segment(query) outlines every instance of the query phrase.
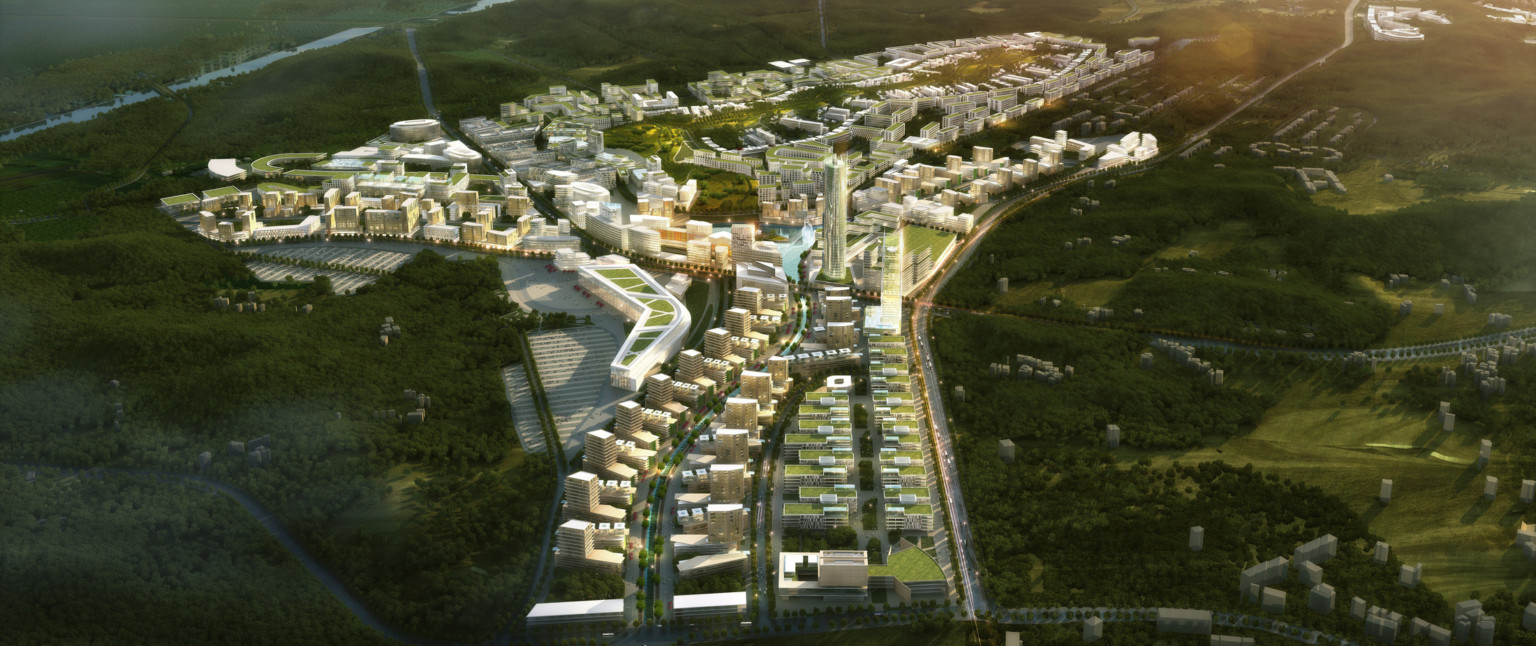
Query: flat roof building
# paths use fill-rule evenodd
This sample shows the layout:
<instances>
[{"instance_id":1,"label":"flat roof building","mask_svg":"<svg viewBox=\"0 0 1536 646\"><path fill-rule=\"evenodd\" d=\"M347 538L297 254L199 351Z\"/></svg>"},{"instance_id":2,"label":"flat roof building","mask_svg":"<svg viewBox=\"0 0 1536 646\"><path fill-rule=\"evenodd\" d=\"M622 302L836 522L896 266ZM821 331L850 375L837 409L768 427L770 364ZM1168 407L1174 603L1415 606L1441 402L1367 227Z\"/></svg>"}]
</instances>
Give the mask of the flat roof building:
<instances>
[{"instance_id":1,"label":"flat roof building","mask_svg":"<svg viewBox=\"0 0 1536 646\"><path fill-rule=\"evenodd\" d=\"M569 623L594 623L615 621L622 622L624 618L624 599L608 599L602 600L547 603L535 604L526 617L529 626Z\"/></svg>"},{"instance_id":2,"label":"flat roof building","mask_svg":"<svg viewBox=\"0 0 1536 646\"><path fill-rule=\"evenodd\" d=\"M746 613L747 595L746 591L734 592L674 596L672 605L675 618L686 618L719 615L740 614Z\"/></svg>"}]
</instances>

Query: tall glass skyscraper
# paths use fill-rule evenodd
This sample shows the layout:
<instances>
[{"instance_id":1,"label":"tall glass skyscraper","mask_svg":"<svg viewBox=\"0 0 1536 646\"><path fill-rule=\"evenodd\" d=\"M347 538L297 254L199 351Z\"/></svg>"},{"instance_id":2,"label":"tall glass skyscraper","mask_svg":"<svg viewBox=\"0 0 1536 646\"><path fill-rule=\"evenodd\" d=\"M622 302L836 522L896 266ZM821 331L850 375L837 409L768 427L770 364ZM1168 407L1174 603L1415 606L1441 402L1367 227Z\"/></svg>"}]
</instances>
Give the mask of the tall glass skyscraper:
<instances>
[{"instance_id":1,"label":"tall glass skyscraper","mask_svg":"<svg viewBox=\"0 0 1536 646\"><path fill-rule=\"evenodd\" d=\"M825 203L823 214L823 259L822 272L828 280L847 281L846 240L848 190L847 185L847 163L840 155L835 155L825 163L823 170L823 194Z\"/></svg>"}]
</instances>

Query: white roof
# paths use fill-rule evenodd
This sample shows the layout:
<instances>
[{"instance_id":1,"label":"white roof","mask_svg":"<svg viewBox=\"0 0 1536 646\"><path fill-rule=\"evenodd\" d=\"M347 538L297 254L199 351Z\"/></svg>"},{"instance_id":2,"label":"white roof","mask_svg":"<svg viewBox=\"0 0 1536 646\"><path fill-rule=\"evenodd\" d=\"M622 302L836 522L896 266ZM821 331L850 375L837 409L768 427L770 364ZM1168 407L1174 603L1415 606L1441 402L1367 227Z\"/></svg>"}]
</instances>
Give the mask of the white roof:
<instances>
[{"instance_id":1,"label":"white roof","mask_svg":"<svg viewBox=\"0 0 1536 646\"><path fill-rule=\"evenodd\" d=\"M232 177L244 174L246 171L238 166L236 159L231 158L227 159L210 159L208 163L208 168L211 173L218 177L223 178Z\"/></svg>"},{"instance_id":2,"label":"white roof","mask_svg":"<svg viewBox=\"0 0 1536 646\"><path fill-rule=\"evenodd\" d=\"M546 603L535 604L526 617L531 619L536 618L610 614L617 613L621 615L624 611L624 599L606 599L600 600Z\"/></svg>"},{"instance_id":3,"label":"white roof","mask_svg":"<svg viewBox=\"0 0 1536 646\"><path fill-rule=\"evenodd\" d=\"M673 606L674 610L723 607L724 606L742 606L746 604L746 591L707 594L679 595L673 596Z\"/></svg>"}]
</instances>

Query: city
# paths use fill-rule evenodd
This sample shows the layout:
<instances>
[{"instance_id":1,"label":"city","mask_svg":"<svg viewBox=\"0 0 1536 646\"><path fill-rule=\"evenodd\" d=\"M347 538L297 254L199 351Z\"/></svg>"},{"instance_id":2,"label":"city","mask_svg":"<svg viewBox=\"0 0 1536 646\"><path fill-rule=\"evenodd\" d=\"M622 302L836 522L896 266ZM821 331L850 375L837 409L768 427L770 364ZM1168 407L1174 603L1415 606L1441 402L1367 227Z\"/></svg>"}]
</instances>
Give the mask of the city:
<instances>
[{"instance_id":1,"label":"city","mask_svg":"<svg viewBox=\"0 0 1536 646\"><path fill-rule=\"evenodd\" d=\"M241 643L883 643L912 638L928 644L1526 644L1536 633L1536 323L1535 170L1530 12L1487 5L1235 2L1212 4L1011 0L951 6L925 0L705 8L679 1L323 2L305 11L276 2L218 17L171 5L104 15L156 25L203 19L213 34L163 42L195 64L156 59L139 27L93 27L118 39L89 46L27 0L0 17L56 38L58 53L20 56L4 82L32 94L0 112L0 324L1 495L0 562L17 643L184 643L237 632ZM102 89L83 69L118 70L98 49L138 65L135 82ZM677 35L642 44L622 36L657 19ZM1475 49L1500 61L1466 73L1460 54Z\"/></svg>"}]
</instances>

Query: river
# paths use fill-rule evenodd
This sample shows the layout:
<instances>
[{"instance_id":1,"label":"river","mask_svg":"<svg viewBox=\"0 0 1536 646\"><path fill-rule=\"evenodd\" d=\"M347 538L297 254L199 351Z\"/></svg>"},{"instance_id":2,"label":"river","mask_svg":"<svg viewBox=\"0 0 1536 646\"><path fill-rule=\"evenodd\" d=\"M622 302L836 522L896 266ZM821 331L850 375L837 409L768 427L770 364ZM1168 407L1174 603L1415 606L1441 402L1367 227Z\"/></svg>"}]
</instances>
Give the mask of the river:
<instances>
[{"instance_id":1,"label":"river","mask_svg":"<svg viewBox=\"0 0 1536 646\"><path fill-rule=\"evenodd\" d=\"M187 80L169 85L170 89L177 91L205 85L215 80L255 71L277 61L302 53L333 46L377 31L383 27L360 27L345 30L291 49L277 51L231 67L213 71ZM156 91L126 93L118 96L111 102L78 109L50 117L44 121L17 127L0 135L0 143L38 132L60 124L84 122L123 106L139 103L160 96ZM477 11L513 0L480 0L468 8L446 11L441 15L460 15Z\"/></svg>"}]
</instances>

